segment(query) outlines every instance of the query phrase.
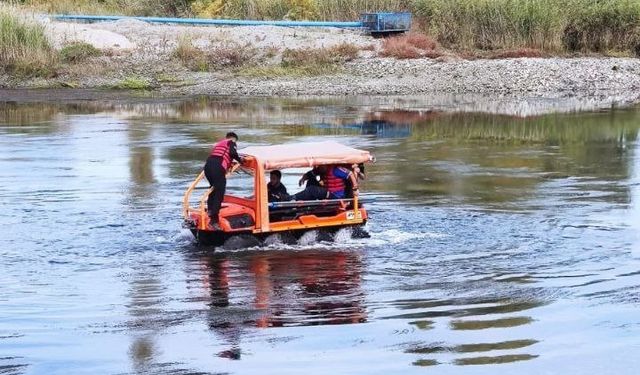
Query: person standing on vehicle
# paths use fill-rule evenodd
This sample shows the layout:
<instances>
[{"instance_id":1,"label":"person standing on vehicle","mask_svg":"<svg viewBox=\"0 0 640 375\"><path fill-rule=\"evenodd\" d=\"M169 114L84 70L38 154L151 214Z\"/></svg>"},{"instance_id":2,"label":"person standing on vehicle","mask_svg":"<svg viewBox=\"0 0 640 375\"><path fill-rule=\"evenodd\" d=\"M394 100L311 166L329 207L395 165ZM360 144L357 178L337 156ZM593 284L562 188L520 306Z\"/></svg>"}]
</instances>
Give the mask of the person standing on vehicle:
<instances>
[{"instance_id":1,"label":"person standing on vehicle","mask_svg":"<svg viewBox=\"0 0 640 375\"><path fill-rule=\"evenodd\" d=\"M205 176L213 189L210 193L207 200L208 214L210 218L210 226L215 229L219 229L219 218L218 216L225 193L226 187L226 175L231 167L233 159L242 164L244 160L237 154L237 144L238 138L237 134L233 132L229 132L224 139L215 144L205 164L204 169Z\"/></svg>"}]
</instances>

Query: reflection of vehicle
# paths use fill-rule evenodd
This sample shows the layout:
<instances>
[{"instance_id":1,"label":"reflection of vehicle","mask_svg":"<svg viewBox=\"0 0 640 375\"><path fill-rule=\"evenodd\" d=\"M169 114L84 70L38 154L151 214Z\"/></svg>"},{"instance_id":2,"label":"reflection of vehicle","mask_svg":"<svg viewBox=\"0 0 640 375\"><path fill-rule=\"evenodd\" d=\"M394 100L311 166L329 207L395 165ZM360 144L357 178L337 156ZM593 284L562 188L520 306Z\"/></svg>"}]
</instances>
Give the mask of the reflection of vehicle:
<instances>
[{"instance_id":1,"label":"reflection of vehicle","mask_svg":"<svg viewBox=\"0 0 640 375\"><path fill-rule=\"evenodd\" d=\"M363 135L372 135L381 138L404 138L410 136L412 127L409 123L397 123L385 120L373 119L375 120L368 120L350 124L340 125L337 129L346 130L353 130L358 132ZM320 123L311 126L320 129L335 129L336 125Z\"/></svg>"},{"instance_id":2,"label":"reflection of vehicle","mask_svg":"<svg viewBox=\"0 0 640 375\"><path fill-rule=\"evenodd\" d=\"M220 245L233 236L243 236L250 235L260 240L273 233L289 233L297 236L305 231L315 229L323 229L331 231L346 227L358 228L367 222L367 212L359 202L358 197L330 200L279 202L268 203L266 173L270 170L290 168L308 168L324 165L349 165L373 161L369 152L348 147L335 142L320 142L318 143L303 143L273 146L249 147L239 151L245 160L240 169L253 176L254 194L248 199L226 194L220 212L220 230L215 230L210 227L205 203L209 190L202 197L198 208L192 208L189 203L191 194L203 177L203 172L199 175L186 192L183 201L183 215L187 226L201 243Z\"/></svg>"},{"instance_id":3,"label":"reflection of vehicle","mask_svg":"<svg viewBox=\"0 0 640 375\"><path fill-rule=\"evenodd\" d=\"M366 311L362 305L363 296L360 284L362 266L360 257L356 252L311 250L312 251L268 251L237 257L231 253L223 257L213 256L202 258L200 263L204 268L210 295L209 305L214 308L246 309L252 313L239 317L232 321L240 325L265 327L319 325L360 323L366 321ZM221 322L212 321L210 325L217 326L221 323L230 323L229 316L220 316Z\"/></svg>"},{"instance_id":4,"label":"reflection of vehicle","mask_svg":"<svg viewBox=\"0 0 640 375\"><path fill-rule=\"evenodd\" d=\"M280 250L274 251L266 250L257 252L211 254L194 258L198 267L197 273L202 275L205 295L203 300L209 308L207 319L208 327L221 339L218 356L233 359L240 359L242 355L242 337L252 328L353 324L367 322L364 292L361 287L362 259L357 251L317 250L294 251Z\"/></svg>"}]
</instances>

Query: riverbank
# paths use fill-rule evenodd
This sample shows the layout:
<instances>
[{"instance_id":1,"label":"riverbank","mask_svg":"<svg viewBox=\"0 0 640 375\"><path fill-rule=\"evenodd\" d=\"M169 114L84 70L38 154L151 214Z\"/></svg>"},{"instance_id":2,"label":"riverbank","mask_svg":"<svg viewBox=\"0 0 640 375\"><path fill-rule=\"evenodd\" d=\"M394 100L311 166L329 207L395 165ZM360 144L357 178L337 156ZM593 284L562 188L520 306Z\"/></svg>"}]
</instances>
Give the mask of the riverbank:
<instances>
[{"instance_id":1,"label":"riverbank","mask_svg":"<svg viewBox=\"0 0 640 375\"><path fill-rule=\"evenodd\" d=\"M640 101L640 58L593 57L480 58L453 52L436 45L418 51L420 58L402 59L383 57L387 42L352 30L269 27L193 27L149 24L133 20L88 24L53 22L47 18L37 18L56 50L79 42L92 45L99 51L97 55L59 64L54 75L42 77L24 77L5 73L0 75L0 88L33 88L136 89L151 91L167 96L202 95L255 96L344 95L403 95L474 94L497 97L547 98L551 99L575 97L599 100L623 105ZM308 67L304 57L314 54L326 65ZM200 58L207 66L195 66L189 63ZM325 57L337 50L342 54Z\"/></svg>"}]
</instances>

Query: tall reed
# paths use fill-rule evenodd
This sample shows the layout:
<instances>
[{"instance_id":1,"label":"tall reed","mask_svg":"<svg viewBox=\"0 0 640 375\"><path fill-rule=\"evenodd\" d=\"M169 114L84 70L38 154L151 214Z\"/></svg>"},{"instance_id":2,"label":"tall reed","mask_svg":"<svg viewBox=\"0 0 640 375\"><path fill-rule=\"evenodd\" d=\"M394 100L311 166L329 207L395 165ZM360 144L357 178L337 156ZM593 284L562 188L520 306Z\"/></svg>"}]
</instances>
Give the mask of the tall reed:
<instances>
[{"instance_id":1,"label":"tall reed","mask_svg":"<svg viewBox=\"0 0 640 375\"><path fill-rule=\"evenodd\" d=\"M38 24L23 20L11 14L5 9L0 8L0 70L13 73L19 75L25 75L29 76L34 75L45 76L53 74L54 68L57 61L57 55L44 33L44 27Z\"/></svg>"},{"instance_id":2,"label":"tall reed","mask_svg":"<svg viewBox=\"0 0 640 375\"><path fill-rule=\"evenodd\" d=\"M634 52L640 48L640 0L567 0L562 2L554 0L412 0L412 7L418 20L422 22L426 30L435 36L443 45L456 48L477 49L493 49L527 47L551 51L593 51L597 52L624 51Z\"/></svg>"}]
</instances>

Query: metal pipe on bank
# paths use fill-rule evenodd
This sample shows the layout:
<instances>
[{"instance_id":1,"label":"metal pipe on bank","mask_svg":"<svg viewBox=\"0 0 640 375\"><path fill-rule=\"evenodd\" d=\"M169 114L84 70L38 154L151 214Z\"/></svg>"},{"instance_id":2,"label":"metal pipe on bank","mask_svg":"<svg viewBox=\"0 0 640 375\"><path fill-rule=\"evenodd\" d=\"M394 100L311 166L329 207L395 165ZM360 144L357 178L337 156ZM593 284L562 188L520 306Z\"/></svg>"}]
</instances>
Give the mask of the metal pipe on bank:
<instances>
[{"instance_id":1,"label":"metal pipe on bank","mask_svg":"<svg viewBox=\"0 0 640 375\"><path fill-rule=\"evenodd\" d=\"M404 32L409 30L411 26L411 13L397 12L395 13L363 13L358 21L349 22L319 21L255 20L217 19L179 18L156 17L116 16L86 15L52 15L53 19L59 21L94 22L116 21L121 20L132 19L152 23L176 24L189 25L212 26L264 26L297 27L327 27L342 28L363 29L369 33L381 35Z\"/></svg>"}]
</instances>

